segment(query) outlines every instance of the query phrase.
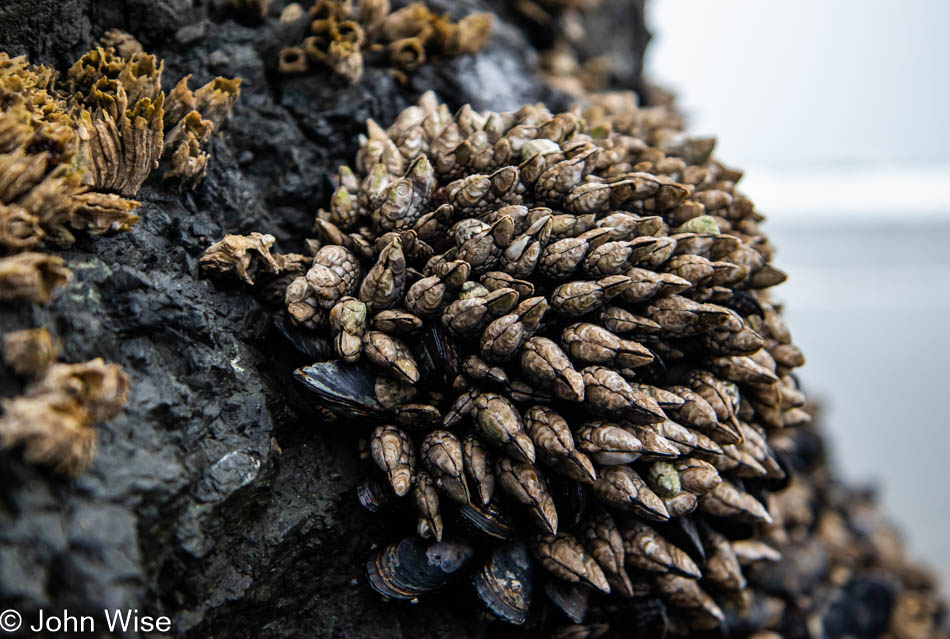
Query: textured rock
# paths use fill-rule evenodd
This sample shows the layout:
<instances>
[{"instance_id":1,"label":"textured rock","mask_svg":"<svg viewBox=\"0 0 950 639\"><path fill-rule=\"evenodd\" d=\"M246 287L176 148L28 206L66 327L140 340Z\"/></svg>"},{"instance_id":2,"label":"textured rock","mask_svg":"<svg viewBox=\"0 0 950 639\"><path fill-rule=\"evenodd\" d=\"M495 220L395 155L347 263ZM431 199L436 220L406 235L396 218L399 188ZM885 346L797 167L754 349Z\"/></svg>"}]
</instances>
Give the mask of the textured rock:
<instances>
[{"instance_id":1,"label":"textured rock","mask_svg":"<svg viewBox=\"0 0 950 639\"><path fill-rule=\"evenodd\" d=\"M276 235L281 251L302 251L317 206L325 205L332 187L329 177L342 162L351 162L367 117L387 123L428 88L450 104L503 109L543 100L556 110L570 101L534 79L537 52L516 25L499 21L491 43L479 54L426 65L403 87L385 70L370 68L359 85L339 87L325 74L283 79L276 74L277 51L301 36L276 20L285 2L274 2L266 22L254 28L235 21L221 3L180 0L32 0L0 6L0 49L64 69L109 28L127 29L166 62L166 79L193 73L196 86L218 75L242 77L242 96L226 125L213 136L207 180L195 191L176 196L161 188L159 169L139 192L141 222L130 232L100 239L82 235L73 249L60 253L76 276L49 306L0 305L0 331L46 325L64 341L63 362L101 357L123 365L133 378L129 404L120 416L101 427L100 454L88 473L72 484L23 462L18 451L0 453L0 609L17 608L29 619L37 608L101 616L101 608L132 608L171 616L176 636L277 636L470 637L518 632L485 624L468 597L439 596L434 605L415 608L385 604L366 586L361 564L372 543L384 541L384 523L360 508L353 491L358 479L354 435L325 429L317 416L288 407L286 355L275 349L268 311L241 287L218 286L198 277L198 259L206 247L226 234L262 230ZM640 2L612 3L629 9L625 20L608 26L614 40L637 44L621 55L639 56L645 43ZM432 2L457 17L472 10L503 9L506 2ZM13 396L24 385L5 368L0 371L0 395Z\"/></svg>"}]
</instances>

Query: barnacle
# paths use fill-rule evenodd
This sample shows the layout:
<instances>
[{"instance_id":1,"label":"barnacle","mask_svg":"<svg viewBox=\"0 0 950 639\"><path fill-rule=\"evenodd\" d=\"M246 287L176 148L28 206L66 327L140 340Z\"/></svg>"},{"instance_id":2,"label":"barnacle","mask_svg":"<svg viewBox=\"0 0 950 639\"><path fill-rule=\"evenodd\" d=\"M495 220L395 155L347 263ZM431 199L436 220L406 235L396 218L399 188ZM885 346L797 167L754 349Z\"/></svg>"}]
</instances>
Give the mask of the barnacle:
<instances>
[{"instance_id":1,"label":"barnacle","mask_svg":"<svg viewBox=\"0 0 950 639\"><path fill-rule=\"evenodd\" d=\"M253 233L248 236L229 235L208 248L200 260L201 269L217 274L231 273L253 286L256 272L262 269L275 275L283 273L301 274L308 268L311 258L298 254L274 255L270 252L276 240L272 235L263 235L259 233Z\"/></svg>"},{"instance_id":2,"label":"barnacle","mask_svg":"<svg viewBox=\"0 0 950 639\"><path fill-rule=\"evenodd\" d=\"M595 97L587 110L552 114L539 104L511 113L478 113L465 106L454 115L427 93L386 131L371 121L354 170L342 167L330 210L318 213L319 249L308 272L287 287L287 317L308 329L330 326L337 362L313 364L296 374L317 399L346 418L375 416L374 457L398 499L414 480L419 532L442 543L460 533L459 517L498 545L489 556L528 580L532 561L518 559L527 548L560 596L553 600L578 623L588 616L574 605L585 587L609 594L599 606L636 593L657 598L668 607L676 631L716 626L747 586L729 556L732 542L757 538L746 522L775 522L759 496L787 476L768 439L804 401L788 374L801 361L769 355L792 344L764 289L784 278L769 262L770 252L752 204L734 189L740 175L710 158L711 146L681 134L679 117L662 109L639 108L630 94ZM488 566L476 574L477 590L489 608L515 624L525 621L531 598L517 598ZM413 545L383 549L371 567L371 584L390 597L414 582L385 558L394 551L409 553ZM697 543L710 556L694 563L673 530L712 527ZM348 390L341 376L346 367L367 379L370 397ZM383 499L376 481L361 493L369 505ZM392 35L419 37L390 21ZM408 590L415 596L432 589L421 582Z\"/></svg>"},{"instance_id":3,"label":"barnacle","mask_svg":"<svg viewBox=\"0 0 950 639\"><path fill-rule=\"evenodd\" d=\"M437 15L421 1L391 12L389 0L362 0L356 4L340 0L317 0L310 10L310 35L298 46L285 48L280 54L278 70L285 74L302 73L319 65L329 67L336 76L353 85L362 78L367 56L372 61L384 53L390 66L403 78L434 56L443 55L451 57L474 53L483 47L491 35L493 15L486 13L471 14L455 23L446 15Z\"/></svg>"},{"instance_id":4,"label":"barnacle","mask_svg":"<svg viewBox=\"0 0 950 639\"><path fill-rule=\"evenodd\" d=\"M895 562L882 538L847 551L865 529L885 534L841 498L819 496L827 481L810 426L811 412L792 372L805 361L768 294L786 275L771 265L772 247L758 225L764 219L736 186L742 175L712 157L713 140L685 135L679 115L665 107L640 108L632 94L594 95L587 106L555 115L539 104L511 113L477 112L465 105L454 116L429 93L385 129L370 120L353 168L341 167L329 208L317 216L318 249L309 270L287 286L282 332L325 358L294 373L320 407L371 431L372 475L359 488L360 501L373 511L400 506L419 518L403 539L375 550L366 564L370 585L388 598L413 600L470 576L478 596L492 613L539 636L593 636L636 619L637 629L685 635L716 628L736 636L797 626L796 585L783 581L774 564L813 566L833 545L842 561L816 579L857 576L862 566ZM902 579L904 616L911 616L915 593L925 601L932 586L912 582L908 566L893 564ZM818 512L828 528L810 546ZM935 615L928 613L923 626L932 630ZM818 602L804 616L823 614ZM832 525L844 515L851 527Z\"/></svg>"},{"instance_id":5,"label":"barnacle","mask_svg":"<svg viewBox=\"0 0 950 639\"><path fill-rule=\"evenodd\" d=\"M79 123L71 113L65 99L54 89L54 72L46 67L31 67L23 57L11 58L0 52L0 102L3 108L0 114L0 242L7 250L20 250L32 248L48 237L52 241L69 241L72 237L65 229L78 205L74 197L85 190L81 185L85 169L85 144L80 135Z\"/></svg>"},{"instance_id":6,"label":"barnacle","mask_svg":"<svg viewBox=\"0 0 950 639\"><path fill-rule=\"evenodd\" d=\"M44 66L30 66L24 58L12 58L0 52L0 208L0 245L11 251L33 248L44 241L67 246L74 240L69 228L99 234L130 229L139 219L132 211L140 204L126 197L136 193L165 152L172 161L166 177L180 188L190 188L200 182L206 171L208 155L203 149L212 131L222 125L239 94L240 80L215 79L193 93L187 87L187 77L170 93L167 103L160 84L164 62L141 52L141 45L128 34L114 29L103 36L103 45L86 53L69 70L65 82L57 87L55 72Z\"/></svg>"},{"instance_id":7,"label":"barnacle","mask_svg":"<svg viewBox=\"0 0 950 639\"><path fill-rule=\"evenodd\" d=\"M586 97L589 93L606 89L617 69L615 56L601 55L586 57L580 54L578 45L591 39L584 26L584 15L597 9L602 0L519 0L513 4L515 11L532 26L531 32L535 39L541 41L542 50L539 60L538 74L543 81L557 89L574 96Z\"/></svg>"},{"instance_id":8,"label":"barnacle","mask_svg":"<svg viewBox=\"0 0 950 639\"><path fill-rule=\"evenodd\" d=\"M0 244L10 250L30 249L44 241L67 245L74 240L68 227L98 234L130 228L139 219L131 212L139 203L121 196L134 195L157 163L162 151L164 95L160 84L162 65L155 57L140 53L128 38L121 48L133 52L128 59L117 55L113 49L95 48L70 68L64 87L56 87L54 71L44 66L29 66L24 58L11 58L0 52L0 101L5 106L0 117ZM120 32L111 32L106 40L120 39Z\"/></svg>"},{"instance_id":9,"label":"barnacle","mask_svg":"<svg viewBox=\"0 0 950 639\"><path fill-rule=\"evenodd\" d=\"M162 179L180 191L196 187L205 177L209 155L205 149L212 132L222 126L240 95L240 79L216 78L194 91L187 87L191 76L186 74L176 85L168 95L166 102L164 153L171 161L171 166Z\"/></svg>"},{"instance_id":10,"label":"barnacle","mask_svg":"<svg viewBox=\"0 0 950 639\"><path fill-rule=\"evenodd\" d=\"M1 400L3 414L0 418L0 445L4 448L23 447L25 459L33 463L51 465L55 471L75 476L84 472L94 458L98 440L95 424L115 417L128 400L129 377L117 364L107 364L99 358L85 363L75 364L53 364L47 367L43 375L32 382L22 396Z\"/></svg>"},{"instance_id":11,"label":"barnacle","mask_svg":"<svg viewBox=\"0 0 950 639\"><path fill-rule=\"evenodd\" d=\"M62 346L61 342L53 337L46 327L9 332L4 335L2 343L3 359L19 376L34 377L49 367L57 358Z\"/></svg>"},{"instance_id":12,"label":"barnacle","mask_svg":"<svg viewBox=\"0 0 950 639\"><path fill-rule=\"evenodd\" d=\"M120 29L109 29L99 38L98 43L102 49L113 49L123 58L130 59L136 54L144 54L143 48L140 42L133 36L129 33Z\"/></svg>"},{"instance_id":13,"label":"barnacle","mask_svg":"<svg viewBox=\"0 0 950 639\"><path fill-rule=\"evenodd\" d=\"M153 168L158 166L163 146L163 114L164 94L161 90L161 76L164 64L151 55L135 54L129 59L121 58L111 49L96 48L84 55L69 70L68 83L77 105L83 108L78 118L86 137L90 156L83 182L95 189L114 191L126 196L135 195Z\"/></svg>"},{"instance_id":14,"label":"barnacle","mask_svg":"<svg viewBox=\"0 0 950 639\"><path fill-rule=\"evenodd\" d=\"M72 279L72 272L65 264L64 260L56 256L34 252L25 252L0 259L0 300L5 301L23 300L35 303L46 303L51 300L56 290L66 285Z\"/></svg>"}]
</instances>

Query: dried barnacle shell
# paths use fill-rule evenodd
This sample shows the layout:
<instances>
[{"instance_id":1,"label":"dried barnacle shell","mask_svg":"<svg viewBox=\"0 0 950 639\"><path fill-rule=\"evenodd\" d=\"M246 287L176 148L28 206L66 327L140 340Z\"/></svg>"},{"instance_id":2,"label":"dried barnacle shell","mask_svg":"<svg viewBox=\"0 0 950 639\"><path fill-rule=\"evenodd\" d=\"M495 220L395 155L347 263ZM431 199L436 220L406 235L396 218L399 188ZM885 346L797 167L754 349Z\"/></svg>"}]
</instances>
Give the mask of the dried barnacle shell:
<instances>
[{"instance_id":1,"label":"dried barnacle shell","mask_svg":"<svg viewBox=\"0 0 950 639\"><path fill-rule=\"evenodd\" d=\"M171 153L171 167L163 177L164 182L173 184L178 190L193 188L205 177L209 155L204 149L212 132L222 126L240 95L241 80L218 77L193 92L188 86L191 75L185 75L169 94L166 103L164 152L167 157ZM282 57L281 66L305 63L302 55L294 62L289 54Z\"/></svg>"},{"instance_id":2,"label":"dried barnacle shell","mask_svg":"<svg viewBox=\"0 0 950 639\"><path fill-rule=\"evenodd\" d=\"M70 226L78 230L86 230L95 236L113 232L130 230L139 220L139 216L131 212L141 204L136 201L123 198L115 194L90 191L75 196L74 201L76 205L69 217Z\"/></svg>"},{"instance_id":3,"label":"dried barnacle shell","mask_svg":"<svg viewBox=\"0 0 950 639\"><path fill-rule=\"evenodd\" d=\"M207 249L198 262L203 269L218 274L232 273L249 284L254 285L253 277L261 268L273 274L279 273L281 269L276 259L270 253L276 240L273 235L264 235L255 232L247 236L229 235Z\"/></svg>"},{"instance_id":4,"label":"dried barnacle shell","mask_svg":"<svg viewBox=\"0 0 950 639\"><path fill-rule=\"evenodd\" d=\"M391 12L388 0L363 0L354 6L353 2L321 0L310 9L310 30L314 35L305 39L303 47L312 63L328 65L338 77L351 84L358 82L363 75L363 51L375 52L388 49L390 66L401 80L436 54L454 56L475 52L484 45L490 35L492 22L490 14L471 14L456 24L447 17L434 14L424 3L418 2ZM286 49L282 53L281 73L307 70L297 66L296 58L291 64L284 61ZM292 15L282 15L282 21L296 21Z\"/></svg>"},{"instance_id":5,"label":"dried barnacle shell","mask_svg":"<svg viewBox=\"0 0 950 639\"><path fill-rule=\"evenodd\" d=\"M392 41L388 46L390 62L393 66L407 73L411 73L421 66L426 63L426 56L424 42L417 37L408 37Z\"/></svg>"},{"instance_id":6,"label":"dried barnacle shell","mask_svg":"<svg viewBox=\"0 0 950 639\"><path fill-rule=\"evenodd\" d=\"M5 54L0 54L0 93L5 105L0 120L0 243L11 250L30 248L42 241L68 246L74 239L66 225L98 233L129 228L138 219L128 211L139 204L116 196L86 191L99 171L107 171L111 186L132 188L147 175L152 145L133 161L110 148L110 158L100 157L98 164L92 164L98 132L93 129L93 118L112 118L96 105L85 108L83 92L72 94L54 87L50 68L28 66L24 58L11 59ZM102 50L93 50L93 58L108 58L107 65L115 78L109 86L126 98L126 90L142 95L127 118L125 111L113 113L122 121L139 123L161 117L161 107L152 103L161 100L160 86L157 81L161 69L152 56L136 56L135 60L126 61ZM112 138L119 136L130 145L156 142L147 131L126 129L109 132ZM90 68L90 79L100 72Z\"/></svg>"},{"instance_id":7,"label":"dried barnacle shell","mask_svg":"<svg viewBox=\"0 0 950 639\"><path fill-rule=\"evenodd\" d=\"M142 44L133 36L129 33L120 29L109 29L100 37L98 43L104 49L113 48L123 58L131 58L136 54L144 54Z\"/></svg>"},{"instance_id":8,"label":"dried barnacle shell","mask_svg":"<svg viewBox=\"0 0 950 639\"><path fill-rule=\"evenodd\" d=\"M448 56L453 56L476 53L486 44L491 35L494 16L490 13L474 13L467 16L458 22L457 27L441 46L443 50Z\"/></svg>"},{"instance_id":9,"label":"dried barnacle shell","mask_svg":"<svg viewBox=\"0 0 950 639\"><path fill-rule=\"evenodd\" d=\"M279 54L278 71L282 74L293 74L304 73L308 70L307 59L304 48L297 46L283 48Z\"/></svg>"},{"instance_id":10,"label":"dried barnacle shell","mask_svg":"<svg viewBox=\"0 0 950 639\"><path fill-rule=\"evenodd\" d=\"M25 252L12 256L0 258L0 301L24 300L35 303L46 303L51 300L56 290L66 285L72 279L72 271L67 267L63 259L55 256L32 252Z\"/></svg>"},{"instance_id":11,"label":"dried barnacle shell","mask_svg":"<svg viewBox=\"0 0 950 639\"><path fill-rule=\"evenodd\" d=\"M95 456L98 439L95 423L112 419L119 413L128 399L129 377L119 365L106 364L101 358L78 364L53 364L45 369L45 373L28 386L24 395L0 401L4 411L0 419L0 444L4 449L23 445L25 458L32 463L52 465L55 471L77 476L84 472Z\"/></svg>"},{"instance_id":12,"label":"dried barnacle shell","mask_svg":"<svg viewBox=\"0 0 950 639\"><path fill-rule=\"evenodd\" d=\"M134 195L153 169L157 167L163 150L164 126L164 94L160 92L154 100L146 96L133 101L133 95L122 82L103 76L93 84L85 100L90 111L83 112L84 126L89 135L90 160L84 182L96 188L116 191L123 195ZM82 81L74 77L75 66L70 71L70 78L77 84Z\"/></svg>"},{"instance_id":13,"label":"dried barnacle shell","mask_svg":"<svg viewBox=\"0 0 950 639\"><path fill-rule=\"evenodd\" d=\"M61 341L54 338L46 327L31 329L26 329L7 333L3 336L2 345L3 357L6 364L12 368L16 374L25 377L34 377L45 370L56 360L62 347Z\"/></svg>"},{"instance_id":14,"label":"dried barnacle shell","mask_svg":"<svg viewBox=\"0 0 950 639\"><path fill-rule=\"evenodd\" d=\"M33 397L20 397L0 400L4 412L0 419L0 446L7 448L23 445L25 459L32 463L53 465L55 471L71 475L79 475L89 466L96 454L98 438L97 431L92 427L93 419L78 401L66 395L56 394Z\"/></svg>"},{"instance_id":15,"label":"dried barnacle shell","mask_svg":"<svg viewBox=\"0 0 950 639\"><path fill-rule=\"evenodd\" d=\"M100 357L87 362L74 364L54 364L47 368L44 375L29 386L26 394L32 397L56 393L67 395L80 403L94 421L106 421L115 417L127 401L130 380L122 367L116 364L106 364Z\"/></svg>"}]
</instances>

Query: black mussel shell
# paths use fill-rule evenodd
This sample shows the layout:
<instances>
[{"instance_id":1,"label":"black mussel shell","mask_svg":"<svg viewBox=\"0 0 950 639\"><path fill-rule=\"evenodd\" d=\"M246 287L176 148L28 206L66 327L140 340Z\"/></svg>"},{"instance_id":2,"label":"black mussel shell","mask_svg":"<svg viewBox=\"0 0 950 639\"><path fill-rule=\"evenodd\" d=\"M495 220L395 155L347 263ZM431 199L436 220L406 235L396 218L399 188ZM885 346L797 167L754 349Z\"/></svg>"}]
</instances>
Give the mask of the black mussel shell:
<instances>
[{"instance_id":1,"label":"black mussel shell","mask_svg":"<svg viewBox=\"0 0 950 639\"><path fill-rule=\"evenodd\" d=\"M314 395L317 402L342 417L355 419L360 418L379 419L386 411L378 402L375 395L375 372L369 364L348 364L334 361L316 363L294 370L294 377L306 390Z\"/></svg>"},{"instance_id":2,"label":"black mussel shell","mask_svg":"<svg viewBox=\"0 0 950 639\"><path fill-rule=\"evenodd\" d=\"M329 333L325 331L316 331L296 326L283 316L275 316L273 322L274 326L281 337L300 356L310 361L318 361L334 359L337 355L332 340L328 337Z\"/></svg>"},{"instance_id":3,"label":"black mussel shell","mask_svg":"<svg viewBox=\"0 0 950 639\"><path fill-rule=\"evenodd\" d=\"M589 590L584 587L559 580L548 580L545 584L544 589L547 596L565 615L575 623L582 623L587 613Z\"/></svg>"},{"instance_id":4,"label":"black mussel shell","mask_svg":"<svg viewBox=\"0 0 950 639\"><path fill-rule=\"evenodd\" d=\"M692 515L672 518L669 522L651 524L662 536L674 545L688 553L693 560L700 564L706 560L706 550L700 535L700 531Z\"/></svg>"},{"instance_id":5,"label":"black mussel shell","mask_svg":"<svg viewBox=\"0 0 950 639\"><path fill-rule=\"evenodd\" d=\"M411 600L418 596L437 591L445 587L461 576L472 559L474 551L468 543L458 540L430 543L417 536L411 536L377 551L367 561L367 572L370 585L380 594L394 599Z\"/></svg>"},{"instance_id":6,"label":"black mussel shell","mask_svg":"<svg viewBox=\"0 0 950 639\"><path fill-rule=\"evenodd\" d=\"M458 513L466 527L476 533L496 540L505 541L513 539L517 532L514 520L493 501L486 505L477 504L472 502L459 508Z\"/></svg>"},{"instance_id":7,"label":"black mussel shell","mask_svg":"<svg viewBox=\"0 0 950 639\"><path fill-rule=\"evenodd\" d=\"M438 386L449 386L459 373L461 365L457 348L449 335L435 322L426 322L421 341L416 344L419 348L413 348L419 367L423 379Z\"/></svg>"},{"instance_id":8,"label":"black mussel shell","mask_svg":"<svg viewBox=\"0 0 950 639\"><path fill-rule=\"evenodd\" d=\"M533 570L532 564L527 548L522 541L514 541L494 548L489 559L473 576L473 582L480 599L493 613L506 622L518 625L524 624L531 603Z\"/></svg>"},{"instance_id":9,"label":"black mussel shell","mask_svg":"<svg viewBox=\"0 0 950 639\"><path fill-rule=\"evenodd\" d=\"M548 486L553 499L558 516L558 522L559 528L568 529L579 523L585 514L588 501L589 490L586 485L552 473L547 475Z\"/></svg>"},{"instance_id":10,"label":"black mussel shell","mask_svg":"<svg viewBox=\"0 0 950 639\"><path fill-rule=\"evenodd\" d=\"M366 477L358 484L356 489L358 498L362 506L371 512L378 512L391 505L395 502L397 498L389 485L371 477Z\"/></svg>"}]
</instances>

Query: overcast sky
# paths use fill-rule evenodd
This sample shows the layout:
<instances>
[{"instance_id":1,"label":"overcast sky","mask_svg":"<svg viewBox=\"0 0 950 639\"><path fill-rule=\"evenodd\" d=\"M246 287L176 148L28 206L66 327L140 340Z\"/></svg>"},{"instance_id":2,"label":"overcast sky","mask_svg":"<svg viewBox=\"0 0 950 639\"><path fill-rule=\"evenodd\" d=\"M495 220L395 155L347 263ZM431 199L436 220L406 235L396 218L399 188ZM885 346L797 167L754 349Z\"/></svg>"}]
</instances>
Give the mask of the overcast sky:
<instances>
[{"instance_id":1,"label":"overcast sky","mask_svg":"<svg viewBox=\"0 0 950 639\"><path fill-rule=\"evenodd\" d=\"M862 164L950 164L950 86L948 82L950 58L950 0L800 0L794 3L765 0L652 0L646 4L654 39L648 50L647 67L651 77L677 91L693 132L719 135L718 156L747 169Z\"/></svg>"}]
</instances>

